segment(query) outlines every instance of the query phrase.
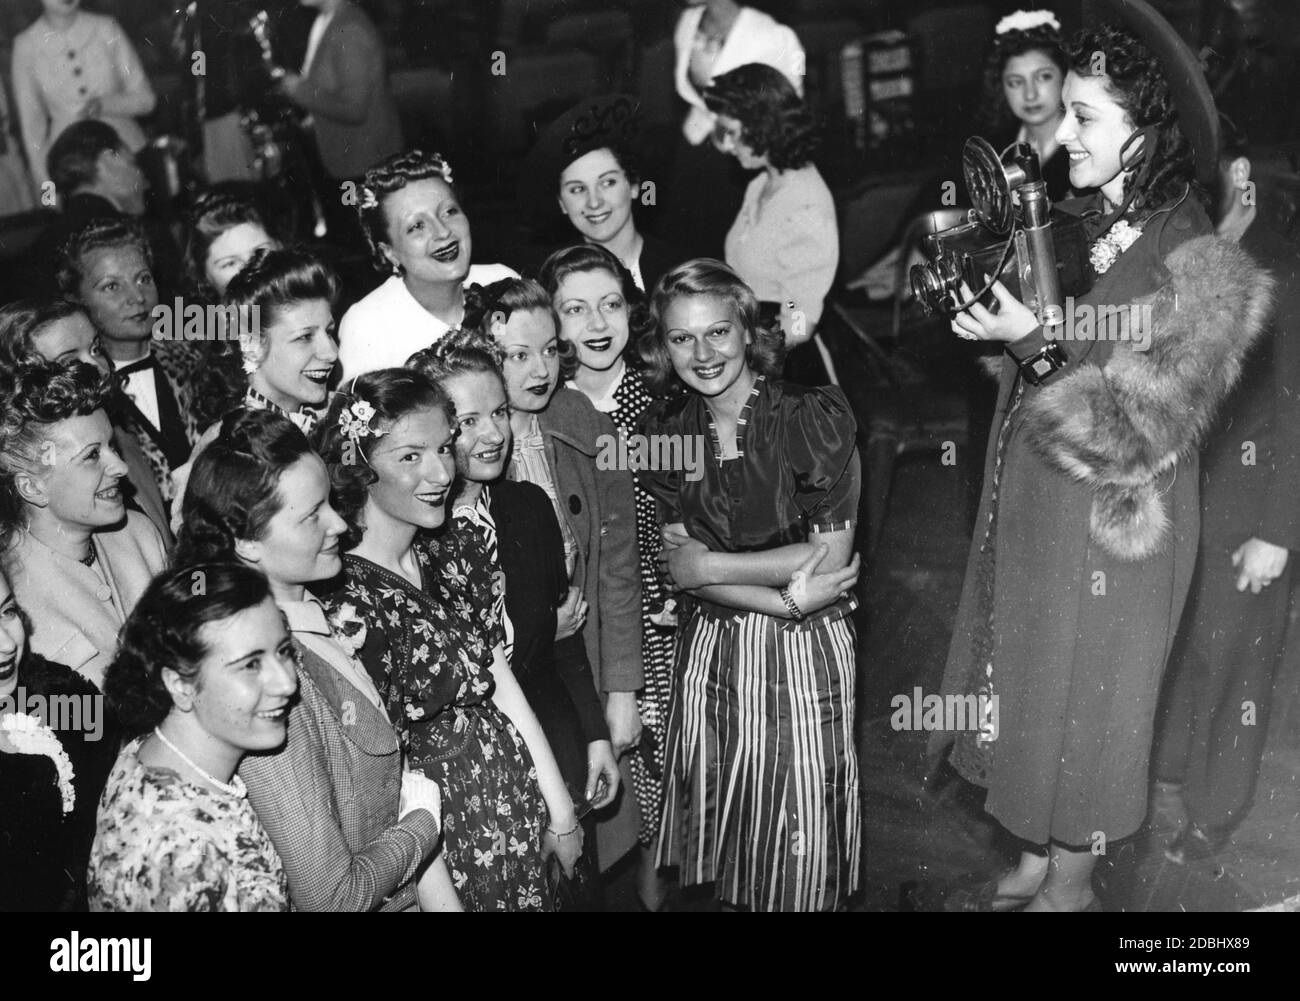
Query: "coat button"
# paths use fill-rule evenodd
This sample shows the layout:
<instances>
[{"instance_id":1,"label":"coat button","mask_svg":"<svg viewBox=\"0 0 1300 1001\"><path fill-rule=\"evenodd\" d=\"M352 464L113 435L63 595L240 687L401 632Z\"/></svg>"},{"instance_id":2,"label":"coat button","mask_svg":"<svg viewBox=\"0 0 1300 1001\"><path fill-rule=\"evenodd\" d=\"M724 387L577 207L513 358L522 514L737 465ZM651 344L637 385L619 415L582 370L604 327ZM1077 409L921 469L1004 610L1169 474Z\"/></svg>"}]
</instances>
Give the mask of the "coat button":
<instances>
[{"instance_id":1,"label":"coat button","mask_svg":"<svg viewBox=\"0 0 1300 1001\"><path fill-rule=\"evenodd\" d=\"M570 495L569 500L569 509L572 514L577 515L581 513L582 509L582 505L581 500L578 495Z\"/></svg>"},{"instance_id":2,"label":"coat button","mask_svg":"<svg viewBox=\"0 0 1300 1001\"><path fill-rule=\"evenodd\" d=\"M100 584L97 588L95 593L98 600L103 601L110 601L112 596L110 588L105 584Z\"/></svg>"}]
</instances>

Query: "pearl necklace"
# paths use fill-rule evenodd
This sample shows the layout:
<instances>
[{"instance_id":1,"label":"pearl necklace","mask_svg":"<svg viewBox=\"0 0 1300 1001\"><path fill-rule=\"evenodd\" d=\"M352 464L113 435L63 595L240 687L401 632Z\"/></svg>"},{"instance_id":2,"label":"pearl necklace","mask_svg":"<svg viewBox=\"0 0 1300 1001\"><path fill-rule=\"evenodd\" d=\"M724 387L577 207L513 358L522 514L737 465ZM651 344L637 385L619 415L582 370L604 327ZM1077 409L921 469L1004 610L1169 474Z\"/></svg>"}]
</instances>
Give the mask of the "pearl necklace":
<instances>
[{"instance_id":1,"label":"pearl necklace","mask_svg":"<svg viewBox=\"0 0 1300 1001\"><path fill-rule=\"evenodd\" d=\"M237 798L245 798L247 794L246 788L236 775L233 783L223 783L199 766L164 735L160 728L156 726L153 731L160 741L196 772L220 791Z\"/></svg>"}]
</instances>

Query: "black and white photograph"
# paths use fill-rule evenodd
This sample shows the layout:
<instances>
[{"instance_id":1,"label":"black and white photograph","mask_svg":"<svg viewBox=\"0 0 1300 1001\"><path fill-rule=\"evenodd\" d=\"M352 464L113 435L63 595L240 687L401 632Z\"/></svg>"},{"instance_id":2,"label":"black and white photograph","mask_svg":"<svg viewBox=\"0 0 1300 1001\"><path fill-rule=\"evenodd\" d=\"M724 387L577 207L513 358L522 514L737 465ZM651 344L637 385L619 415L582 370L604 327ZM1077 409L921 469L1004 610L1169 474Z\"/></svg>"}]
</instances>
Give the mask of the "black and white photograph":
<instances>
[{"instance_id":1,"label":"black and white photograph","mask_svg":"<svg viewBox=\"0 0 1300 1001\"><path fill-rule=\"evenodd\" d=\"M831 913L874 951L986 960L1008 941L1002 920L900 914L1115 913L1062 931L1014 918L1022 950L1056 950L1055 977L1202 976L1224 989L1285 955L1282 934L1238 914L1300 912L1300 625L1291 555L1300 553L1300 3L1283 0L4 0L0 8L0 911L30 916L16 976L104 973L121 982L173 982L192 931L164 912ZM366 918L335 927L370 951L405 945Z\"/></svg>"}]
</instances>

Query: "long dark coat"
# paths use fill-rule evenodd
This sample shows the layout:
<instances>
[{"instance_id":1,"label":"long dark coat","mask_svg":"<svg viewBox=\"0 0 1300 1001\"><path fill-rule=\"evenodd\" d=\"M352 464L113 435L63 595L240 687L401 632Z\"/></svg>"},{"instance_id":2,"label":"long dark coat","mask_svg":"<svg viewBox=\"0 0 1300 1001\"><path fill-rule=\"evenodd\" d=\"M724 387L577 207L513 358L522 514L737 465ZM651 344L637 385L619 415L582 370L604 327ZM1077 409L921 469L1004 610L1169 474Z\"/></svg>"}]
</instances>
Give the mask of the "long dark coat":
<instances>
[{"instance_id":1,"label":"long dark coat","mask_svg":"<svg viewBox=\"0 0 1300 1001\"><path fill-rule=\"evenodd\" d=\"M968 692L985 667L974 663L976 639L987 626L979 609L982 574L993 570L992 690L998 697L998 736L991 744L986 810L1014 835L1036 844L1090 845L1131 835L1145 814L1148 763L1158 689L1194 568L1199 526L1197 458L1193 449L1154 482L1170 524L1159 551L1143 559L1123 561L1099 545L1089 527L1094 491L1045 459L1025 434L1025 418L1035 396L1051 386L1029 387L1007 433L996 506L992 497L999 434L1011 403L1018 369L1005 359L987 459L983 493L942 689L944 694ZM1187 239L1211 232L1210 220L1190 197L1175 209L1148 220L1142 235L1078 301L1084 305L1127 304L1152 294L1169 280L1164 258ZM1104 367L1117 347L1112 341L1064 341L1072 373L1085 364ZM996 514L996 542L990 559L981 560L981 545ZM937 753L955 734L932 733L931 749Z\"/></svg>"}]
</instances>

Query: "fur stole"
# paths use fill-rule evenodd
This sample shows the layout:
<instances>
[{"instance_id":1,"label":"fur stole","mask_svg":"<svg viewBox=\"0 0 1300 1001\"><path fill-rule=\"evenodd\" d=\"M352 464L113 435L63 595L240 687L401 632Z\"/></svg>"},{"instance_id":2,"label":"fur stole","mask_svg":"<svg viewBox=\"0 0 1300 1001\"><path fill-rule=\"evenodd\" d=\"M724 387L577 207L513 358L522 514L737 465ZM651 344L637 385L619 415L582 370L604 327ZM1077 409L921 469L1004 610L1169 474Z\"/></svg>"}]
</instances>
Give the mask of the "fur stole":
<instances>
[{"instance_id":1,"label":"fur stole","mask_svg":"<svg viewBox=\"0 0 1300 1001\"><path fill-rule=\"evenodd\" d=\"M1158 477L1199 446L1219 405L1239 377L1242 360L1269 320L1274 280L1234 243L1209 235L1184 242L1164 260L1170 279L1150 298L1150 334L1146 352L1134 348L1146 339L1119 340L1104 368L1086 364L1049 385L1026 403L1024 426L1031 447L1048 462L1093 489L1090 526L1092 539L1117 560L1138 561L1162 550L1170 523L1164 502L1155 485Z\"/></svg>"}]
</instances>

